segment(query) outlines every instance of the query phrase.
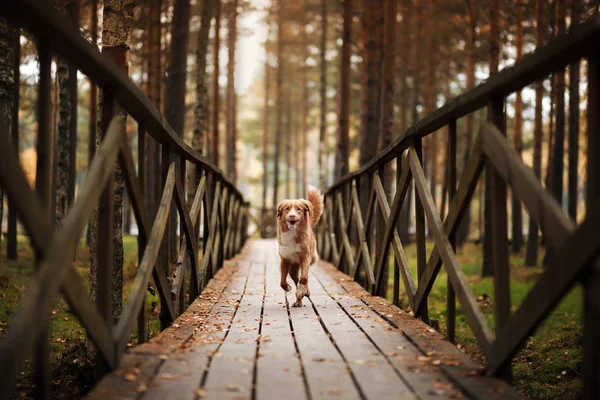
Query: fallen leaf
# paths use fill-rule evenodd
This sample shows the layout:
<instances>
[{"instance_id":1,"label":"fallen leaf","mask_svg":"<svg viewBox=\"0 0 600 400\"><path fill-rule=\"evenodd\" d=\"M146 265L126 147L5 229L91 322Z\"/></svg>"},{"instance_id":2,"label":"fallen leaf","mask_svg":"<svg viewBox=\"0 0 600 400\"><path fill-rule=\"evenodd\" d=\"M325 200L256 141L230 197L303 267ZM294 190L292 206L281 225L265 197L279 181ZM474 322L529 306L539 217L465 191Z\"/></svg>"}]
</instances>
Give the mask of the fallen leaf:
<instances>
[{"instance_id":1,"label":"fallen leaf","mask_svg":"<svg viewBox=\"0 0 600 400\"><path fill-rule=\"evenodd\" d=\"M124 379L131 382L135 381L137 379L137 375L131 372L124 374Z\"/></svg>"},{"instance_id":2,"label":"fallen leaf","mask_svg":"<svg viewBox=\"0 0 600 400\"><path fill-rule=\"evenodd\" d=\"M227 391L236 392L240 392L241 390L242 389L238 386L233 385L231 384L227 384L225 387Z\"/></svg>"},{"instance_id":3,"label":"fallen leaf","mask_svg":"<svg viewBox=\"0 0 600 400\"><path fill-rule=\"evenodd\" d=\"M140 383L137 388L136 387L137 392L145 392L147 389L148 388L146 384L144 383Z\"/></svg>"},{"instance_id":4,"label":"fallen leaf","mask_svg":"<svg viewBox=\"0 0 600 400\"><path fill-rule=\"evenodd\" d=\"M197 398L203 398L207 396L207 394L206 390L202 388L198 388L197 390L196 388L195 394Z\"/></svg>"}]
</instances>

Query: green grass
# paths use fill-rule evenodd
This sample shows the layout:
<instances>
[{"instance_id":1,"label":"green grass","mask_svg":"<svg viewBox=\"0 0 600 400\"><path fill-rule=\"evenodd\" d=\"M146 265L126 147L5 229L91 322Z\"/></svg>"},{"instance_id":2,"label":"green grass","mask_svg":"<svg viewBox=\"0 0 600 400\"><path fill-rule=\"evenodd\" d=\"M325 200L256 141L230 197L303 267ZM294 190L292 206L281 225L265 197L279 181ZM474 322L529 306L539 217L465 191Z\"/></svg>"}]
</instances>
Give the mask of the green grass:
<instances>
[{"instance_id":1,"label":"green grass","mask_svg":"<svg viewBox=\"0 0 600 400\"><path fill-rule=\"evenodd\" d=\"M569 292L528 341L522 350L518 352L513 361L513 382L516 388L527 397L536 399L575 398L580 394L581 379L579 375L581 359L582 305L583 292L580 287L576 287ZM493 310L494 292L493 277L481 278L482 255L481 247L470 243L459 249L457 255L459 263L492 331L495 325ZM511 308L514 313L544 270L540 267L524 267L524 251L518 254L510 254L511 272ZM442 333L446 334L446 316L447 276L443 267L429 296L429 317L438 321ZM457 302L456 325L456 340L461 349L478 362L484 363L476 341ZM406 256L412 269L413 277L417 278L416 263L416 246L413 244L405 247ZM401 289L401 303L406 309L408 302ZM393 286L389 285L388 300L392 300ZM427 243L427 255L432 251L433 243ZM393 281L393 265L391 265L390 276ZM539 250L543 257L543 250Z\"/></svg>"},{"instance_id":2,"label":"green grass","mask_svg":"<svg viewBox=\"0 0 600 400\"><path fill-rule=\"evenodd\" d=\"M53 302L50 335L50 363L53 370L53 390L68 398L77 398L91 386L93 361L89 359L85 350L86 334L84 330L62 296L58 296ZM22 299L35 276L33 252L26 237L19 235L18 242L19 255L16 261L6 260L4 240L0 257L0 344L5 332L9 329L12 316L17 312ZM124 236L124 303L127 299L131 284L137 272L137 238L132 236ZM87 291L89 291L89 250L82 239L77 251L74 266L81 276ZM158 294L156 298L146 291L145 305L148 317L148 330L151 337L160 332L160 324L156 313L152 312L153 306L159 303ZM32 366L29 359L19 382L19 391L27 395L31 394L32 384L31 376ZM137 343L137 324L131 336L131 343Z\"/></svg>"}]
</instances>

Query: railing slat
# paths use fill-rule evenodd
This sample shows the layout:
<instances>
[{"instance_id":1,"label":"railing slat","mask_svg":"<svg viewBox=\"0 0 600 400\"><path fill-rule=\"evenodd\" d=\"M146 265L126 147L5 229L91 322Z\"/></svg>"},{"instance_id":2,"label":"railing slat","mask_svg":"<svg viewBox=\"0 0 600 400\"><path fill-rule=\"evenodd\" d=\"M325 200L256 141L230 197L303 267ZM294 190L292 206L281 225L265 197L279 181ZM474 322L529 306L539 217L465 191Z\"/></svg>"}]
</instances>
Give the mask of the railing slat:
<instances>
[{"instance_id":1,"label":"railing slat","mask_svg":"<svg viewBox=\"0 0 600 400\"><path fill-rule=\"evenodd\" d=\"M445 233L444 228L436 208L431 194L428 189L426 179L420 164L419 156L415 149L410 148L409 158L415 184L415 188L422 202L436 246L439 250L445 266L468 323L472 330L486 359L490 354L490 344L493 337L487 325L484 317L471 290L469 289L468 284Z\"/></svg>"},{"instance_id":2,"label":"railing slat","mask_svg":"<svg viewBox=\"0 0 600 400\"><path fill-rule=\"evenodd\" d=\"M455 201L456 196L457 174L457 122L454 118L450 123L448 127L448 162L447 166L448 174L448 203L451 204ZM450 342L455 343L456 304L455 293L449 277L447 277L447 314L446 323L447 337ZM456 251L456 242L455 233L450 233L448 237L453 250Z\"/></svg>"}]
</instances>

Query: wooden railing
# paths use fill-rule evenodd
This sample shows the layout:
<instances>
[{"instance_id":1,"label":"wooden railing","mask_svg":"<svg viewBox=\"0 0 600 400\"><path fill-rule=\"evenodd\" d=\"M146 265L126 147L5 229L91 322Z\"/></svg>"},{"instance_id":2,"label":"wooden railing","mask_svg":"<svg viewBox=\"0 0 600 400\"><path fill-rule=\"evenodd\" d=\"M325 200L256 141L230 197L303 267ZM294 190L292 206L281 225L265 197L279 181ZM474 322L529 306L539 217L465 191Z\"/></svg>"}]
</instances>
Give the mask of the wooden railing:
<instances>
[{"instance_id":1,"label":"wooden railing","mask_svg":"<svg viewBox=\"0 0 600 400\"><path fill-rule=\"evenodd\" d=\"M137 321L139 342L145 339L144 299L150 277L154 279L166 318L172 322L197 296L225 259L239 252L245 241L249 207L236 187L226 179L219 168L185 144L164 120L145 95L107 55L103 55L80 35L77 29L43 1L23 0L16 2L2 1L0 14L17 27L23 28L36 37L40 71L37 108L38 116L37 150L38 154L38 171L35 192L28 184L8 132L0 132L0 182L13 204L36 252L36 272L17 312L13 315L0 349L0 399L8 398L15 388L16 380L33 351L36 389L41 397L49 397L48 372L48 336L53 299L61 292L95 346L100 374L116 367L124 353ZM51 171L49 154L51 147L51 63L53 55L60 56L102 88L104 94L102 118L100 124L101 143L90 165L87 177L60 230L56 231L50 217L50 178L44 171ZM139 230L139 267L117 325L110 329L113 209L113 175L117 161L121 166ZM98 207L98 276L96 303L90 300L81 277L72 265L72 257L88 221ZM145 145L147 136L161 147L162 157L161 171L155 171L162 176L162 196L155 218L151 220L145 202ZM158 253L169 254L169 224L178 224L169 217L173 200L179 213L181 242L175 276L167 276L169 260ZM117 104L138 122L139 130L139 148L137 172L122 123L115 116ZM186 162L192 163L196 168L197 188L193 199L185 199ZM202 238L199 228L203 223Z\"/></svg>"},{"instance_id":2,"label":"wooden railing","mask_svg":"<svg viewBox=\"0 0 600 400\"><path fill-rule=\"evenodd\" d=\"M395 262L393 288L394 302L398 303L401 280L411 308L417 317L427 318L427 299L443 263L449 278L447 328L449 340L454 340L455 312L455 295L485 358L487 373L508 377L511 359L570 288L580 281L585 289L585 313L583 357L584 397L591 399L600 396L599 362L600 358L600 268L596 260L600 251L600 235L593 232L600 225L600 169L597 163L600 158L600 71L598 47L600 36L600 19L596 18L580 25L469 91L451 101L406 130L374 159L358 170L344 177L326 192L324 217L318 232L318 245L321 256L356 279L360 275L365 287L373 293L381 293L391 248ZM563 71L568 64L581 59L587 59L589 108L587 112L587 168L586 219L579 225L569 219L557 201L542 186L532 171L510 145L506 138L504 107L506 97L554 72ZM492 258L494 281L495 336L488 326L457 260L455 249L455 234L484 169L491 182ZM528 210L530 217L537 221L555 255L518 309L511 315L507 220L507 185ZM437 211L422 165L422 138L447 126L448 144L447 153L449 210L444 220ZM416 188L415 205L417 261L417 280L412 276L397 228L400 212L411 178ZM457 183L457 120L483 107L488 109L488 121L483 123ZM382 181L390 162L396 162L397 183L391 208ZM427 260L425 219L435 245ZM369 187L368 205L360 201L360 187Z\"/></svg>"}]
</instances>

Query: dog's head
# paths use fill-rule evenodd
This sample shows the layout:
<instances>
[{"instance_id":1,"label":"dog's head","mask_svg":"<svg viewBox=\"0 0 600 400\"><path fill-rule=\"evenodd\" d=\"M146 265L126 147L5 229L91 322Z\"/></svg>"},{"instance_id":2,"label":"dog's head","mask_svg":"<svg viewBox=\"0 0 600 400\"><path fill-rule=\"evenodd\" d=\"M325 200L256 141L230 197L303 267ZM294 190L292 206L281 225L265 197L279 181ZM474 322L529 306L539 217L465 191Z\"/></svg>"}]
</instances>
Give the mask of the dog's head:
<instances>
[{"instance_id":1,"label":"dog's head","mask_svg":"<svg viewBox=\"0 0 600 400\"><path fill-rule=\"evenodd\" d=\"M287 226L288 229L295 229L299 226L302 226L306 224L313 212L313 206L308 200L302 199L298 199L294 200L282 200L277 207L277 217L280 224Z\"/></svg>"}]
</instances>

